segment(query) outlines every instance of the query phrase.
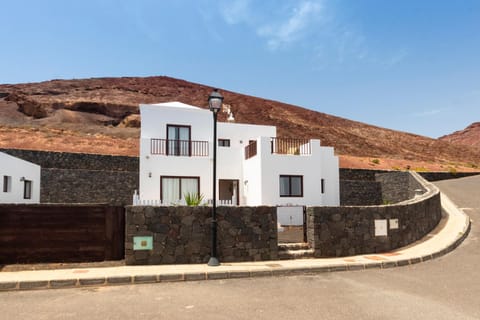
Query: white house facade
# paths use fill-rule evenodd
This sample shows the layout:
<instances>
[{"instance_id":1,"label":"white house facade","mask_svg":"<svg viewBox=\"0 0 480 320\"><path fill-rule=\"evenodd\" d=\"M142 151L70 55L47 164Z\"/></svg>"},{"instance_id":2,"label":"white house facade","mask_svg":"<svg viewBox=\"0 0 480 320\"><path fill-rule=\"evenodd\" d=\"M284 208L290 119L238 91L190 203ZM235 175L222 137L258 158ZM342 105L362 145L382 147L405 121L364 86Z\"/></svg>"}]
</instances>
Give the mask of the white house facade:
<instances>
[{"instance_id":1,"label":"white house facade","mask_svg":"<svg viewBox=\"0 0 480 320\"><path fill-rule=\"evenodd\" d=\"M0 152L0 176L2 185L2 189L0 193L0 203L40 203L40 184L41 170L40 166L4 153Z\"/></svg>"},{"instance_id":2,"label":"white house facade","mask_svg":"<svg viewBox=\"0 0 480 320\"><path fill-rule=\"evenodd\" d=\"M276 127L270 126L219 122L217 126L217 198L220 204L227 203L238 205L256 206L261 205L284 206L322 205L329 206L339 205L339 177L338 160L331 147L322 147L319 140L276 138ZM186 193L197 193L203 195L205 199L212 199L213 135L213 117L211 111L178 102L156 104L140 105L142 123L141 128L140 157L140 184L139 197L141 201L166 204L180 203Z\"/></svg>"}]
</instances>

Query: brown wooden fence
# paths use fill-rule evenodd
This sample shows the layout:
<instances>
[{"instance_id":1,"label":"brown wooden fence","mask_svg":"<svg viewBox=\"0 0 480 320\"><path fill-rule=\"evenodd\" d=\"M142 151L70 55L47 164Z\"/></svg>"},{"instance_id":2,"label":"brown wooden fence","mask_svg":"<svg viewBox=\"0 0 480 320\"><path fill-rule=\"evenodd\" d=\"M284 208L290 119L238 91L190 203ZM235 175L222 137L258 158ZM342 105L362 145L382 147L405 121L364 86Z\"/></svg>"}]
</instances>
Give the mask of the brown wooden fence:
<instances>
[{"instance_id":1,"label":"brown wooden fence","mask_svg":"<svg viewBox=\"0 0 480 320\"><path fill-rule=\"evenodd\" d=\"M110 260L120 260L124 258L125 219L124 208L99 205L0 205L0 264L60 262L86 262Z\"/></svg>"}]
</instances>

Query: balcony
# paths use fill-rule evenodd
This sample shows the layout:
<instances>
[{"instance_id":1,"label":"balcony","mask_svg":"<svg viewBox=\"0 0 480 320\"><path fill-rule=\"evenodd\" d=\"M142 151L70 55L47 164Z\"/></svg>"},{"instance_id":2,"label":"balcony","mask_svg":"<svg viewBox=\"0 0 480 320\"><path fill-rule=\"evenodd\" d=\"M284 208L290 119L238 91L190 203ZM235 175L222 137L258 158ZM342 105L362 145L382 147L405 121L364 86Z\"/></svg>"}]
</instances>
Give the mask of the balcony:
<instances>
[{"instance_id":1,"label":"balcony","mask_svg":"<svg viewBox=\"0 0 480 320\"><path fill-rule=\"evenodd\" d=\"M181 156L192 157L207 157L209 153L208 141L181 140L165 139L151 139L150 148L151 149L150 153L153 155Z\"/></svg>"},{"instance_id":2,"label":"balcony","mask_svg":"<svg viewBox=\"0 0 480 320\"><path fill-rule=\"evenodd\" d=\"M311 144L309 139L302 139L280 138L275 138L275 137L271 139L271 154L294 155L311 155Z\"/></svg>"},{"instance_id":3,"label":"balcony","mask_svg":"<svg viewBox=\"0 0 480 320\"><path fill-rule=\"evenodd\" d=\"M274 137L270 139L270 144L271 154L288 155L297 155L301 156L306 155L311 155L312 151L311 142L309 139L300 139L282 138L278 138ZM253 141L245 147L245 159L249 159L257 155L257 141Z\"/></svg>"}]
</instances>

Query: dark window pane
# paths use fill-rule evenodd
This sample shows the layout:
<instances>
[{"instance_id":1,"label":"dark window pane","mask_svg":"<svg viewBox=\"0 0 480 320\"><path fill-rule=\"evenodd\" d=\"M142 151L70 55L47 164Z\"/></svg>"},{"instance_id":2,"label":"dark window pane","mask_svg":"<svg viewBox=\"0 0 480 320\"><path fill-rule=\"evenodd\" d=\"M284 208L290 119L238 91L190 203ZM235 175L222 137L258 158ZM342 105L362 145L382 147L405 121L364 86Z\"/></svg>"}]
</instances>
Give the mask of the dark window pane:
<instances>
[{"instance_id":1,"label":"dark window pane","mask_svg":"<svg viewBox=\"0 0 480 320\"><path fill-rule=\"evenodd\" d=\"M290 187L290 183L289 176L280 176L280 196L289 196L290 194L290 190L289 192Z\"/></svg>"},{"instance_id":2,"label":"dark window pane","mask_svg":"<svg viewBox=\"0 0 480 320\"><path fill-rule=\"evenodd\" d=\"M291 177L291 196L302 196L302 177Z\"/></svg>"}]
</instances>

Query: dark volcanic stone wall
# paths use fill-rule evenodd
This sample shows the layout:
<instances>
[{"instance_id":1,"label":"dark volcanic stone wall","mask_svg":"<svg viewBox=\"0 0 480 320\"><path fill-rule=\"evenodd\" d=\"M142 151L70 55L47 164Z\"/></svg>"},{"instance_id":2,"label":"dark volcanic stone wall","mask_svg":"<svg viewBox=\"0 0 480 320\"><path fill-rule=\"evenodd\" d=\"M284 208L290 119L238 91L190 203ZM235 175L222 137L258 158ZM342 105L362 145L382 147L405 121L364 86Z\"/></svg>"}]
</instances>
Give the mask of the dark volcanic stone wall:
<instances>
[{"instance_id":1,"label":"dark volcanic stone wall","mask_svg":"<svg viewBox=\"0 0 480 320\"><path fill-rule=\"evenodd\" d=\"M134 191L138 190L139 182L139 159L135 157L112 156L75 153L52 152L28 150L1 149L1 151L41 166L41 186L40 203L106 203L114 205L131 205Z\"/></svg>"},{"instance_id":2,"label":"dark volcanic stone wall","mask_svg":"<svg viewBox=\"0 0 480 320\"><path fill-rule=\"evenodd\" d=\"M82 170L42 168L41 173L41 191L40 198L42 203L103 203L115 205L128 205L132 203L132 196L139 183L138 181L139 177L137 172L120 171L104 171Z\"/></svg>"},{"instance_id":3,"label":"dark volcanic stone wall","mask_svg":"<svg viewBox=\"0 0 480 320\"><path fill-rule=\"evenodd\" d=\"M211 239L211 207L202 206L198 207L178 206L172 207L127 206L126 211L126 234L125 255L126 265L136 265L196 263L206 263L210 257ZM277 226L276 207L217 207L218 233L218 258L223 262L273 260L278 258L277 237ZM153 236L153 250L133 250L133 236Z\"/></svg>"},{"instance_id":4,"label":"dark volcanic stone wall","mask_svg":"<svg viewBox=\"0 0 480 320\"><path fill-rule=\"evenodd\" d=\"M419 173L423 178L429 181L435 181L453 179L472 176L480 174L480 172L422 172L420 173Z\"/></svg>"},{"instance_id":5,"label":"dark volcanic stone wall","mask_svg":"<svg viewBox=\"0 0 480 320\"><path fill-rule=\"evenodd\" d=\"M7 149L0 149L0 151L39 165L43 168L72 169L97 170L114 171L139 171L139 158L135 157L103 155L76 153L39 151L33 150Z\"/></svg>"},{"instance_id":6,"label":"dark volcanic stone wall","mask_svg":"<svg viewBox=\"0 0 480 320\"><path fill-rule=\"evenodd\" d=\"M422 238L438 224L441 218L440 192L434 186L421 183L412 176L415 181L406 184L403 189L408 189L399 193L410 194L409 189L418 189L419 184L425 192L412 199L403 201L399 204L375 206L312 207L307 208L307 236L309 244L315 251L315 257L330 257L372 253L385 252L407 245ZM375 220L387 220L387 236L375 236ZM398 228L392 228L390 219L398 219Z\"/></svg>"},{"instance_id":7,"label":"dark volcanic stone wall","mask_svg":"<svg viewBox=\"0 0 480 320\"><path fill-rule=\"evenodd\" d=\"M383 203L382 194L382 186L380 182L372 181L350 180L340 180L340 204L344 206L347 205L379 205Z\"/></svg>"}]
</instances>

